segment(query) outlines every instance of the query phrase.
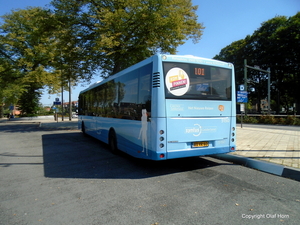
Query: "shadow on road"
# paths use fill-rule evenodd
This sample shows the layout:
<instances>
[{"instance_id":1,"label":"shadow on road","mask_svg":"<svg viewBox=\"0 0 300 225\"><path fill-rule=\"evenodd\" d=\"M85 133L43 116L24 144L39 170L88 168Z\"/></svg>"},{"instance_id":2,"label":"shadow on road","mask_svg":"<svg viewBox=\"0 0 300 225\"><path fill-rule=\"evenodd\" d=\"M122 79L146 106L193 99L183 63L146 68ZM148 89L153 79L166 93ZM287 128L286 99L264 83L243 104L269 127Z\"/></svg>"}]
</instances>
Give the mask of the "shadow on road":
<instances>
[{"instance_id":1,"label":"shadow on road","mask_svg":"<svg viewBox=\"0 0 300 225\"><path fill-rule=\"evenodd\" d=\"M39 131L39 127L40 123L36 122L31 122L33 123L20 123L16 124L10 123L1 123L1 127L0 128L1 132L6 133L20 133L35 132Z\"/></svg>"},{"instance_id":2,"label":"shadow on road","mask_svg":"<svg viewBox=\"0 0 300 225\"><path fill-rule=\"evenodd\" d=\"M203 158L196 157L163 161L152 161L134 158L124 153L120 153L119 155L113 155L108 149L106 145L99 141L90 137L83 136L80 132L76 133L47 134L42 136L43 151L44 169L45 177L58 178L72 178L127 179L139 179L175 173L186 171L195 170L222 165Z\"/></svg>"}]
</instances>

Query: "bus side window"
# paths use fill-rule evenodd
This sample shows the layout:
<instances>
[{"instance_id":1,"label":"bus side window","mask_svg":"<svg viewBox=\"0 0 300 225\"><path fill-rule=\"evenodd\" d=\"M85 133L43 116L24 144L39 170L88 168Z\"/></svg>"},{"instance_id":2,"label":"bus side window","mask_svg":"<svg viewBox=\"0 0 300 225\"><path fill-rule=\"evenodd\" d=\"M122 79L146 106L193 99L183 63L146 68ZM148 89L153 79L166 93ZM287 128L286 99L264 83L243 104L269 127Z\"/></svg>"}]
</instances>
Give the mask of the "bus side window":
<instances>
[{"instance_id":1,"label":"bus side window","mask_svg":"<svg viewBox=\"0 0 300 225\"><path fill-rule=\"evenodd\" d=\"M142 114L142 110L146 108L148 121L150 119L151 115L151 81L152 67L152 63L151 63L139 69L140 70L139 73L140 75L139 80L139 84L138 103L137 112L138 116L138 120L141 120Z\"/></svg>"},{"instance_id":2,"label":"bus side window","mask_svg":"<svg viewBox=\"0 0 300 225\"><path fill-rule=\"evenodd\" d=\"M136 110L137 103L138 85L138 75L137 71L132 71L132 72L121 78L117 80L122 85L118 85L119 90L118 91L118 100L120 108L119 109L119 117L123 119L128 119L133 120L137 119Z\"/></svg>"}]
</instances>

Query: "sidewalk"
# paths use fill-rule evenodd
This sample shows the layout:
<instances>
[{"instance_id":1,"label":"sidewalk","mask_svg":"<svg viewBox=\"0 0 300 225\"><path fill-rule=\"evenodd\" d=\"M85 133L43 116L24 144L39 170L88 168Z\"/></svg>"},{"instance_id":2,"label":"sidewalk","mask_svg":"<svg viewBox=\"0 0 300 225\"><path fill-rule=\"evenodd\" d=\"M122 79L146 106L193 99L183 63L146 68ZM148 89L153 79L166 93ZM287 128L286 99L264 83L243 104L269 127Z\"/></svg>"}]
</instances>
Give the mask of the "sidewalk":
<instances>
[{"instance_id":1,"label":"sidewalk","mask_svg":"<svg viewBox=\"0 0 300 225\"><path fill-rule=\"evenodd\" d=\"M245 127L241 128L237 126L237 148L235 152L227 154L220 154L212 156L215 158L241 165L279 176L300 181L300 127L293 127L293 129L286 129L283 127L273 126L271 124L269 128L251 127Z\"/></svg>"},{"instance_id":2,"label":"sidewalk","mask_svg":"<svg viewBox=\"0 0 300 225\"><path fill-rule=\"evenodd\" d=\"M237 127L237 151L231 154L259 160L263 160L269 162L300 169L300 126L298 131L291 130L271 129L254 128L246 127L241 128Z\"/></svg>"}]
</instances>

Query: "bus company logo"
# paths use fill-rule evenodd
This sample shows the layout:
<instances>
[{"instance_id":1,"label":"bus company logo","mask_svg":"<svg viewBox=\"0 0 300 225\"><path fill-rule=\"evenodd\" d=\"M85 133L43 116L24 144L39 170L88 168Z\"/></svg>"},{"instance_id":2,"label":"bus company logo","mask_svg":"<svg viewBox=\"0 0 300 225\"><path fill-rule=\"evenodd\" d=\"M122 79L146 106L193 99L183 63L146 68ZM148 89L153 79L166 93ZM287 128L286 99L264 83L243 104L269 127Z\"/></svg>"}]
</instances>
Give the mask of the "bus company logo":
<instances>
[{"instance_id":1,"label":"bus company logo","mask_svg":"<svg viewBox=\"0 0 300 225\"><path fill-rule=\"evenodd\" d=\"M220 111L224 111L225 108L224 105L219 105L218 108Z\"/></svg>"},{"instance_id":2,"label":"bus company logo","mask_svg":"<svg viewBox=\"0 0 300 225\"><path fill-rule=\"evenodd\" d=\"M176 67L171 69L170 69L167 74L165 80L166 86L169 92L174 95L177 96L181 96L185 94L188 90L190 85L189 78L187 74L183 69Z\"/></svg>"},{"instance_id":3,"label":"bus company logo","mask_svg":"<svg viewBox=\"0 0 300 225\"><path fill-rule=\"evenodd\" d=\"M198 124L194 124L194 127L191 127L185 128L185 133L191 134L190 133L194 135L192 136L198 136L200 135L202 131L202 127Z\"/></svg>"}]
</instances>

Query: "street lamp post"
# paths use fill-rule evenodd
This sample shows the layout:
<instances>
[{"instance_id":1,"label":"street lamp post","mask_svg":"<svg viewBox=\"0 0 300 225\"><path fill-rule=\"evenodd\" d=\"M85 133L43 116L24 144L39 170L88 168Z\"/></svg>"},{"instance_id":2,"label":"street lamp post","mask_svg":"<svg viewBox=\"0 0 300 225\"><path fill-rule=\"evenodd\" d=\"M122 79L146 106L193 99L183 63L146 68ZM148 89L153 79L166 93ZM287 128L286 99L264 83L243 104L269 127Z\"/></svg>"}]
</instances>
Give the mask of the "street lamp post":
<instances>
[{"instance_id":1,"label":"street lamp post","mask_svg":"<svg viewBox=\"0 0 300 225\"><path fill-rule=\"evenodd\" d=\"M73 120L72 119L72 108L71 93L71 77L69 77L69 121Z\"/></svg>"},{"instance_id":2,"label":"street lamp post","mask_svg":"<svg viewBox=\"0 0 300 225\"><path fill-rule=\"evenodd\" d=\"M63 82L62 80L61 88L61 92L62 98L61 105L62 117L62 121L64 121L64 114L63 116L64 110L64 106L63 102L64 104L63 95L63 90L64 92L63 86Z\"/></svg>"},{"instance_id":3,"label":"street lamp post","mask_svg":"<svg viewBox=\"0 0 300 225\"><path fill-rule=\"evenodd\" d=\"M267 69L269 70L263 70L259 68L255 67L254 67L247 65L247 59L244 59L244 83L246 91L247 91L247 68L255 70L269 74L268 75L268 114L270 114L271 101L270 92L270 87L271 75L270 68Z\"/></svg>"}]
</instances>

